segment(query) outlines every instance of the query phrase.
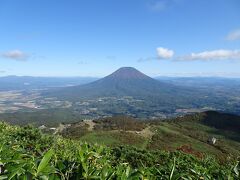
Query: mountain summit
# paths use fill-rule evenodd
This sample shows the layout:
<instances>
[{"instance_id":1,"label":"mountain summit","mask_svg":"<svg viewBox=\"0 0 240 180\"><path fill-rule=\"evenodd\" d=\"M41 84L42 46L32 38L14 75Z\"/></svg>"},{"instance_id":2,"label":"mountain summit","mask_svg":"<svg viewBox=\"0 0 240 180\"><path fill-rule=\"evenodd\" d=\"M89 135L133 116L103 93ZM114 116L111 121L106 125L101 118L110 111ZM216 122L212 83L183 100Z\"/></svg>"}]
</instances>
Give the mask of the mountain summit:
<instances>
[{"instance_id":1,"label":"mountain summit","mask_svg":"<svg viewBox=\"0 0 240 180\"><path fill-rule=\"evenodd\" d=\"M127 95L131 95L127 93L130 91L134 91L135 95L139 93L142 90L147 88L152 88L161 84L160 82L144 74L136 69L132 67L122 67L117 70L111 74L101 79L90 84L88 85L94 85L92 86L98 85L98 89L104 88L108 87L108 91L116 90L120 92L120 91L124 91ZM151 91L150 89L148 90Z\"/></svg>"},{"instance_id":2,"label":"mountain summit","mask_svg":"<svg viewBox=\"0 0 240 180\"><path fill-rule=\"evenodd\" d=\"M130 78L137 79L142 79L151 78L147 76L141 72L136 69L132 67L124 67L120 68L105 78L111 78L126 79L132 79Z\"/></svg>"}]
</instances>

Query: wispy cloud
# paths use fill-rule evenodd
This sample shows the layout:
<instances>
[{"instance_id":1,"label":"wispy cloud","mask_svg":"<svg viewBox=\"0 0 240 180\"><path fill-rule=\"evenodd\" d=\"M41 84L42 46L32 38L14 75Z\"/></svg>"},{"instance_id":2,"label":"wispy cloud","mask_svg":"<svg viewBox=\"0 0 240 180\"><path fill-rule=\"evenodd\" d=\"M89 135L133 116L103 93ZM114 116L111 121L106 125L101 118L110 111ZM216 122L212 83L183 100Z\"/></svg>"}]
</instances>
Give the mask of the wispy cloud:
<instances>
[{"instance_id":1,"label":"wispy cloud","mask_svg":"<svg viewBox=\"0 0 240 180\"><path fill-rule=\"evenodd\" d=\"M157 50L158 59L169 59L173 57L174 53L174 51L163 47L159 47L155 50Z\"/></svg>"},{"instance_id":2,"label":"wispy cloud","mask_svg":"<svg viewBox=\"0 0 240 180\"><path fill-rule=\"evenodd\" d=\"M20 50L9 50L11 51L3 52L1 55L1 57L14 60L24 61L28 59L29 57L30 56L26 53Z\"/></svg>"},{"instance_id":3,"label":"wispy cloud","mask_svg":"<svg viewBox=\"0 0 240 180\"><path fill-rule=\"evenodd\" d=\"M189 61L200 60L204 61L217 60L240 60L240 50L234 50L218 49L220 50L205 51L197 53L192 53L188 55L181 56L176 58L176 60L185 60Z\"/></svg>"},{"instance_id":4,"label":"wispy cloud","mask_svg":"<svg viewBox=\"0 0 240 180\"><path fill-rule=\"evenodd\" d=\"M240 40L240 29L237 29L231 32L226 36L226 40L232 41L236 40Z\"/></svg>"},{"instance_id":5,"label":"wispy cloud","mask_svg":"<svg viewBox=\"0 0 240 180\"><path fill-rule=\"evenodd\" d=\"M7 72L4 70L0 70L1 75L2 74Z\"/></svg>"},{"instance_id":6,"label":"wispy cloud","mask_svg":"<svg viewBox=\"0 0 240 180\"><path fill-rule=\"evenodd\" d=\"M157 51L157 56L155 56L143 58L138 59L138 62L141 62L155 60L168 60L177 62L182 61L208 61L227 60L240 60L240 49L233 50L223 49L212 50L199 52L195 53L194 51L193 53L180 56L174 56L174 52L173 50L161 47L160 47L156 49Z\"/></svg>"},{"instance_id":7,"label":"wispy cloud","mask_svg":"<svg viewBox=\"0 0 240 180\"><path fill-rule=\"evenodd\" d=\"M156 47L157 56L148 57L144 58L141 58L136 61L140 62L149 61L156 60L171 59L174 55L174 51L170 49L162 47L158 47L157 49Z\"/></svg>"}]
</instances>

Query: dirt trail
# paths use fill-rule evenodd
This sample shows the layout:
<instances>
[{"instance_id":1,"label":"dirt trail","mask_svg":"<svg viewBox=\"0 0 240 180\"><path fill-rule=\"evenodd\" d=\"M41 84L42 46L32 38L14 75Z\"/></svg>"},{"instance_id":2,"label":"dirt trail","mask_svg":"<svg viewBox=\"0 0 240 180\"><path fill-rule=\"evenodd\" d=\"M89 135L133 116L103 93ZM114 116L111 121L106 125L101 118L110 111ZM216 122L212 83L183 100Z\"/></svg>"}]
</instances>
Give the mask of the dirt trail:
<instances>
[{"instance_id":1,"label":"dirt trail","mask_svg":"<svg viewBox=\"0 0 240 180\"><path fill-rule=\"evenodd\" d=\"M95 123L91 120L84 120L84 123L90 126L88 128L89 131L93 131L94 127L96 123Z\"/></svg>"}]
</instances>

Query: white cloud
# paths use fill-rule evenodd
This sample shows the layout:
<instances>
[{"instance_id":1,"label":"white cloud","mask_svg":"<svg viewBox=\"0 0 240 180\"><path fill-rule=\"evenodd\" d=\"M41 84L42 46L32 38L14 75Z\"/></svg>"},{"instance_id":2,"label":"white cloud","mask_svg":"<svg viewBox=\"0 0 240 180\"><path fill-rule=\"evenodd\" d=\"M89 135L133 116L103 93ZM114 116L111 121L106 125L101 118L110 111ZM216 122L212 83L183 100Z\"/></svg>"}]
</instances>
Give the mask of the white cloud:
<instances>
[{"instance_id":1,"label":"white cloud","mask_svg":"<svg viewBox=\"0 0 240 180\"><path fill-rule=\"evenodd\" d=\"M160 47L159 47L155 50L157 50L158 59L169 59L173 57L174 53L174 51L166 48Z\"/></svg>"},{"instance_id":2,"label":"white cloud","mask_svg":"<svg viewBox=\"0 0 240 180\"><path fill-rule=\"evenodd\" d=\"M8 51L1 54L2 57L15 60L28 60L26 59L30 56L22 51L18 50L10 50L12 51Z\"/></svg>"},{"instance_id":3,"label":"white cloud","mask_svg":"<svg viewBox=\"0 0 240 180\"><path fill-rule=\"evenodd\" d=\"M233 60L240 59L240 50L232 50L218 49L220 50L206 51L205 51L197 53L192 53L189 55L182 56L176 59L183 60Z\"/></svg>"},{"instance_id":4,"label":"white cloud","mask_svg":"<svg viewBox=\"0 0 240 180\"><path fill-rule=\"evenodd\" d=\"M236 40L240 40L240 29L236 29L238 30L235 30L231 32L227 35L226 40L232 41Z\"/></svg>"},{"instance_id":5,"label":"white cloud","mask_svg":"<svg viewBox=\"0 0 240 180\"><path fill-rule=\"evenodd\" d=\"M161 47L157 47L159 48L156 48L157 54L157 56L147 57L143 58L143 57L138 59L137 62L145 62L155 60L169 59L173 57L174 53L174 51L166 48Z\"/></svg>"},{"instance_id":6,"label":"white cloud","mask_svg":"<svg viewBox=\"0 0 240 180\"><path fill-rule=\"evenodd\" d=\"M160 47L156 49L157 51L157 56L153 57L149 57L143 58L138 59L138 62L142 62L154 60L159 60L170 59L173 61L207 61L226 60L240 60L240 49L233 50L221 49L214 50L210 51L206 51L195 53L194 51L193 53L181 56L178 56L174 57L174 51L166 48Z\"/></svg>"}]
</instances>

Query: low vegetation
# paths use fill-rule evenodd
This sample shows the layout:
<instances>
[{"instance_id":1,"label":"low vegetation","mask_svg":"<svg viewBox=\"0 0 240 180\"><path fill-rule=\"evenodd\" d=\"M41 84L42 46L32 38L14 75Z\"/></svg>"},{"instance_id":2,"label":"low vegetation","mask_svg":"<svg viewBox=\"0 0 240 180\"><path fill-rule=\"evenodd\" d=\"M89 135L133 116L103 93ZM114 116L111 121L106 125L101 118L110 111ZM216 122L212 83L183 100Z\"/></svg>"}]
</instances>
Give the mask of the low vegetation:
<instances>
[{"instance_id":1,"label":"low vegetation","mask_svg":"<svg viewBox=\"0 0 240 180\"><path fill-rule=\"evenodd\" d=\"M94 127L95 130L116 130L133 131L139 131L143 130L146 126L144 122L141 121L130 117L122 116L114 116L116 117L111 117L102 119L94 120L93 122L97 124Z\"/></svg>"},{"instance_id":2,"label":"low vegetation","mask_svg":"<svg viewBox=\"0 0 240 180\"><path fill-rule=\"evenodd\" d=\"M240 130L238 124L240 120L239 116L232 115L213 112L204 112L180 117L164 121L154 120L139 120L132 118L121 116L107 118L84 122L74 123L63 131L61 135L67 138L75 139L92 143L96 143L112 147L128 145L147 150L158 150L173 151L178 150L201 158L206 153L215 157L222 162L225 162L230 159L235 159L240 156L240 136L239 132ZM210 143L212 138L216 139L214 144ZM205 122L209 119L211 119L211 124ZM91 123L92 128L87 127ZM220 122L222 123L221 127L219 127Z\"/></svg>"},{"instance_id":3,"label":"low vegetation","mask_svg":"<svg viewBox=\"0 0 240 180\"><path fill-rule=\"evenodd\" d=\"M169 152L171 151L151 151L125 146L120 146L112 148L101 145L95 145L73 140L65 139L59 136L48 135L42 134L39 130L29 126L23 128L16 126L11 126L5 123L0 123L0 179L238 179L240 167L237 158L233 161L222 164L212 157L206 156L198 158L180 151Z\"/></svg>"}]
</instances>

